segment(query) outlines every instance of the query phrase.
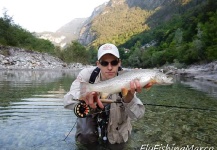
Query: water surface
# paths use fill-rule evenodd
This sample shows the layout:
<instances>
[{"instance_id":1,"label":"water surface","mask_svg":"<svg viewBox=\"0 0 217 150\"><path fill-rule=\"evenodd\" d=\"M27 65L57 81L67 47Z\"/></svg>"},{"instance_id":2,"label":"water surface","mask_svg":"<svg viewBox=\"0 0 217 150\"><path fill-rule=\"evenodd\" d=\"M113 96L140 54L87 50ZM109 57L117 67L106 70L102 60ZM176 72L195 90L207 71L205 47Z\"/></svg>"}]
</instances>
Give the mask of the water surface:
<instances>
[{"instance_id":1,"label":"water surface","mask_svg":"<svg viewBox=\"0 0 217 150\"><path fill-rule=\"evenodd\" d=\"M79 71L14 71L0 71L0 134L0 145L1 149L36 149L34 150L43 149L65 149L85 149L76 144L74 137L75 129L72 129L76 121L76 118L72 111L64 109L62 99L64 94L69 90L71 84ZM181 79L177 77L173 85L165 86L154 86L149 91L145 91L138 95L146 106L146 112L144 117L138 121L133 121L133 130L131 138L125 145L125 149L139 149L143 146L147 145L151 146L158 145L165 146L165 145L181 147L189 145L204 147L216 147L217 135L217 85L209 82L201 81L193 81L189 79ZM98 149L109 149L106 145L102 144L97 146Z\"/></svg>"}]
</instances>

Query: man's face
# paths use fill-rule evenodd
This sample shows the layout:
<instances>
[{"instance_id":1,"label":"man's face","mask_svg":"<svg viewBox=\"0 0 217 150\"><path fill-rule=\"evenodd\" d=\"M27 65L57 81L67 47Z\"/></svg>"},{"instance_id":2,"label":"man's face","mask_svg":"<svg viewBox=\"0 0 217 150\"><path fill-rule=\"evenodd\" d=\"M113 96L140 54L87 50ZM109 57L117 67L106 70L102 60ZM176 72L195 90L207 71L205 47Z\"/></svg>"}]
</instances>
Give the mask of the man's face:
<instances>
[{"instance_id":1,"label":"man's face","mask_svg":"<svg viewBox=\"0 0 217 150\"><path fill-rule=\"evenodd\" d=\"M121 63L121 62L118 58L111 54L105 54L104 57L103 55L99 61L97 61L97 65L101 70L102 80L105 80L110 79L116 76L117 76L118 68L120 67Z\"/></svg>"}]
</instances>

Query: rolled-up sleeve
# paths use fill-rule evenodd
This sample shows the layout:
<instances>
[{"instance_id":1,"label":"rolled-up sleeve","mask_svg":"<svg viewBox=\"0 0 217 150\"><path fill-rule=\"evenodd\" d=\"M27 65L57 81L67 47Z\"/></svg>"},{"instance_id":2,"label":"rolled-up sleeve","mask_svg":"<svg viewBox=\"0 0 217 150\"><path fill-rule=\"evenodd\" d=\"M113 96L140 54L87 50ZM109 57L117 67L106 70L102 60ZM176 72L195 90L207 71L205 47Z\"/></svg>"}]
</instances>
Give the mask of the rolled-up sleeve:
<instances>
[{"instance_id":1,"label":"rolled-up sleeve","mask_svg":"<svg viewBox=\"0 0 217 150\"><path fill-rule=\"evenodd\" d=\"M80 83L77 78L72 84L69 92L65 95L63 99L64 107L64 108L73 110L75 105L76 104L78 103L78 99L80 94L80 89L79 91L80 85Z\"/></svg>"},{"instance_id":2,"label":"rolled-up sleeve","mask_svg":"<svg viewBox=\"0 0 217 150\"><path fill-rule=\"evenodd\" d=\"M126 109L125 110L128 115L132 120L136 120L143 117L145 112L145 108L143 104L140 99L136 96L136 95L135 93L134 97L130 103L123 103L123 105L124 105Z\"/></svg>"},{"instance_id":3,"label":"rolled-up sleeve","mask_svg":"<svg viewBox=\"0 0 217 150\"><path fill-rule=\"evenodd\" d=\"M86 68L82 70L81 70L77 77L73 82L70 88L70 91L65 95L64 96L63 100L64 108L73 110L76 103L77 105L78 101L79 97L80 99L80 82L88 82L90 77L90 75L94 68Z\"/></svg>"}]
</instances>

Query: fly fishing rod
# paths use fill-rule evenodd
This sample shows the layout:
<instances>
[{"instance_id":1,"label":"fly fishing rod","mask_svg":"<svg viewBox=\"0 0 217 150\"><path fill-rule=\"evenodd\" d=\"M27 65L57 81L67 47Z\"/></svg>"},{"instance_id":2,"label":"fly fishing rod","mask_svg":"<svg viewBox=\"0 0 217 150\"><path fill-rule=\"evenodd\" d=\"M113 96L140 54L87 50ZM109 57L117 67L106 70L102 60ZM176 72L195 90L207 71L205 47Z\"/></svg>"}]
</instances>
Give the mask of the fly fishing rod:
<instances>
[{"instance_id":1,"label":"fly fishing rod","mask_svg":"<svg viewBox=\"0 0 217 150\"><path fill-rule=\"evenodd\" d=\"M74 112L77 117L80 118L84 118L88 116L89 115L96 114L101 113L104 111L97 106L98 112L93 113L91 114L91 108L86 104L84 100L81 100L75 99L79 101L80 102L76 104L74 108ZM143 105L148 106L149 106L166 107L182 109L196 110L211 111L217 111L217 110L213 109L200 108L196 107L191 108L189 107L181 106L167 105L157 104L143 103ZM122 99L115 100L105 99L100 99L102 103L123 103ZM68 134L64 139L63 141L65 141L75 126L75 125L77 121L76 121L73 126L72 128ZM108 110L103 110L106 111L110 111Z\"/></svg>"},{"instance_id":2,"label":"fly fishing rod","mask_svg":"<svg viewBox=\"0 0 217 150\"><path fill-rule=\"evenodd\" d=\"M191 107L193 108L189 107L181 106L167 105L155 104L151 104L143 103L143 105L153 106L166 107L174 108L183 109L190 109L197 110L210 111L217 111L217 110L213 109L200 108L196 107Z\"/></svg>"},{"instance_id":3,"label":"fly fishing rod","mask_svg":"<svg viewBox=\"0 0 217 150\"><path fill-rule=\"evenodd\" d=\"M91 114L91 110L92 110L85 102L84 100L79 100L79 103L75 105L74 110L75 115L80 118L85 118L86 116ZM173 108L184 109L195 110L212 111L217 111L217 110L213 109L202 108L196 107L189 107L181 106L167 105L157 104L143 103L143 105L148 106L166 107ZM101 99L99 100L103 103L122 103L124 102L120 99L116 100L106 99ZM99 109L101 108L98 108L98 112L96 113L99 113L103 111Z\"/></svg>"}]
</instances>

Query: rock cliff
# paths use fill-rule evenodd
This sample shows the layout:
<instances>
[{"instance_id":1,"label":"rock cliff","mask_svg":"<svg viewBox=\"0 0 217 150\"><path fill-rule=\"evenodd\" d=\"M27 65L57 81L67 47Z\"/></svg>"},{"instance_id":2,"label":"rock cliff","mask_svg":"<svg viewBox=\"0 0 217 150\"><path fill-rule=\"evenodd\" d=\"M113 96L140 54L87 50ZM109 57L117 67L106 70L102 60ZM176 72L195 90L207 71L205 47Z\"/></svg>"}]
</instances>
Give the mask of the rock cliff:
<instances>
[{"instance_id":1,"label":"rock cliff","mask_svg":"<svg viewBox=\"0 0 217 150\"><path fill-rule=\"evenodd\" d=\"M91 29L92 21L95 17L102 13L107 4L108 3L105 3L95 8L92 14L85 22L82 28L81 28L78 40L81 44L86 45L87 45L93 41L96 37L96 33Z\"/></svg>"}]
</instances>

